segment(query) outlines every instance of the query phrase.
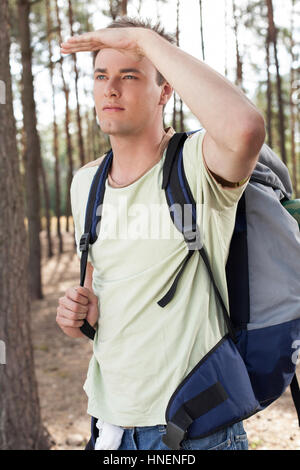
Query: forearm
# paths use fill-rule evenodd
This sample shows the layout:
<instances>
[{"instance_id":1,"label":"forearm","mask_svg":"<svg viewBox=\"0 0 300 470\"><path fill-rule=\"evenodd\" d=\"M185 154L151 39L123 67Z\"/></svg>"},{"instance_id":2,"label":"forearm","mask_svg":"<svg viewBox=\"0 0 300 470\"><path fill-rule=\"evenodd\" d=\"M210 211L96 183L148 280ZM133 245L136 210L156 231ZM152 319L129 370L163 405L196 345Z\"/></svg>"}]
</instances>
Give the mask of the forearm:
<instances>
[{"instance_id":1,"label":"forearm","mask_svg":"<svg viewBox=\"0 0 300 470\"><path fill-rule=\"evenodd\" d=\"M263 119L258 110L238 88L217 72L203 62L171 44L156 33L151 31L140 31L139 46L142 52L154 65L174 89L215 141L221 146L225 146L229 149L235 151L239 144L241 135L252 131L255 126L264 126Z\"/></svg>"}]
</instances>

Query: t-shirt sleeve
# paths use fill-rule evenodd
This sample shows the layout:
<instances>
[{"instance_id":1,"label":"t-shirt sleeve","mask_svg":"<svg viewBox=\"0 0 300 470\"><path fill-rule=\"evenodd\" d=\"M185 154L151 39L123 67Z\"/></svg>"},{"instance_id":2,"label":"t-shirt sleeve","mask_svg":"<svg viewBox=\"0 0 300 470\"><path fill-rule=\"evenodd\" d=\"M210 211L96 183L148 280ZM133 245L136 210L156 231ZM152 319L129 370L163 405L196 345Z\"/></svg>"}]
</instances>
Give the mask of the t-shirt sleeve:
<instances>
[{"instance_id":1,"label":"t-shirt sleeve","mask_svg":"<svg viewBox=\"0 0 300 470\"><path fill-rule=\"evenodd\" d=\"M237 184L236 187L227 187L218 182L208 168L203 155L203 141L206 130L203 129L191 135L186 141L184 147L184 164L188 180L194 188L193 194L196 194L197 203L208 203L210 207L220 211L233 206L238 202L244 191L250 178L248 178Z\"/></svg>"},{"instance_id":2,"label":"t-shirt sleeve","mask_svg":"<svg viewBox=\"0 0 300 470\"><path fill-rule=\"evenodd\" d=\"M72 216L73 218L75 239L76 245L76 249L78 257L81 258L81 252L79 248L79 244L81 236L84 232L84 223L85 213L84 208L81 207L80 202L80 197L78 181L78 171L73 177L70 189L70 195ZM88 262L91 262L90 252L88 258Z\"/></svg>"}]
</instances>

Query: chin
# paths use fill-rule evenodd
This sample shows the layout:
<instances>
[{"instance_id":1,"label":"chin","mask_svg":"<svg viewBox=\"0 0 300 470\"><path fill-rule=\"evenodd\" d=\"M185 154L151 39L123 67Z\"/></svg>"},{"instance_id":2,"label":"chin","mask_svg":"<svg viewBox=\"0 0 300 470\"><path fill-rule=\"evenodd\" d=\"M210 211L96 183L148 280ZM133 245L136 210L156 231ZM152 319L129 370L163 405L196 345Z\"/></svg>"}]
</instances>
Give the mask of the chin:
<instances>
[{"instance_id":1,"label":"chin","mask_svg":"<svg viewBox=\"0 0 300 470\"><path fill-rule=\"evenodd\" d=\"M112 121L108 122L107 120L100 120L99 122L100 126L100 130L101 129L103 133L114 136L120 135L121 136L129 135L135 132L135 128L124 123L110 122Z\"/></svg>"}]
</instances>

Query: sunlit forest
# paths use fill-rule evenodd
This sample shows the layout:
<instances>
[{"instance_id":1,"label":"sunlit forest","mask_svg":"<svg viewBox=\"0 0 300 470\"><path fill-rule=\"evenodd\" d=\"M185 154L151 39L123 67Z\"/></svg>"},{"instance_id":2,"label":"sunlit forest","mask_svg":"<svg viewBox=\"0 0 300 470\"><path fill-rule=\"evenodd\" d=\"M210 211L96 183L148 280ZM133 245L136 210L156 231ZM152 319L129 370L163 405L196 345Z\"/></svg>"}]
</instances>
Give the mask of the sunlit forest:
<instances>
[{"instance_id":1,"label":"sunlit forest","mask_svg":"<svg viewBox=\"0 0 300 470\"><path fill-rule=\"evenodd\" d=\"M70 187L73 176L79 168L103 155L109 148L109 138L100 129L93 101L93 55L89 52L61 55L59 45L70 36L103 28L112 20L124 16L150 18L154 23L160 22L175 39L177 45L209 65L238 86L263 114L266 128L266 142L287 166L293 186L293 199L300 197L300 1L294 0L146 0L2 0L0 11L0 189L1 193L0 264L0 339L6 343L6 366L0 364L0 449L70 449L83 447L88 438L90 425L85 410L86 403L81 388L91 351L90 342L75 343L63 336L55 324L57 300L69 285L78 283L79 276L70 199ZM259 418L254 417L249 420L249 442L251 450L270 449L300 449L300 436L288 393ZM165 108L164 127L180 132L196 130L202 126L176 92Z\"/></svg>"}]
</instances>

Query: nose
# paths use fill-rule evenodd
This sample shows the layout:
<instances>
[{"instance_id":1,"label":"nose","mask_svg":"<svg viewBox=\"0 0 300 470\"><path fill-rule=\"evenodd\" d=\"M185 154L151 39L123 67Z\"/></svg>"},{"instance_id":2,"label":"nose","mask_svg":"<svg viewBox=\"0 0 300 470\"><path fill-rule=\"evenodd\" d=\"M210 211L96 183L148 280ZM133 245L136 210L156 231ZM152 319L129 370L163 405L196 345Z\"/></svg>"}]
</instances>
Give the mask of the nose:
<instances>
[{"instance_id":1,"label":"nose","mask_svg":"<svg viewBox=\"0 0 300 470\"><path fill-rule=\"evenodd\" d=\"M105 91L105 95L106 97L115 96L119 97L120 96L120 92L117 90L116 86L114 86L113 82L108 82Z\"/></svg>"}]
</instances>

